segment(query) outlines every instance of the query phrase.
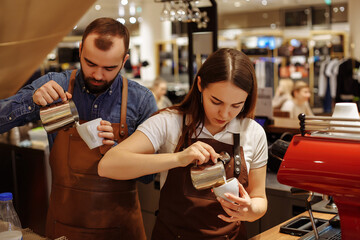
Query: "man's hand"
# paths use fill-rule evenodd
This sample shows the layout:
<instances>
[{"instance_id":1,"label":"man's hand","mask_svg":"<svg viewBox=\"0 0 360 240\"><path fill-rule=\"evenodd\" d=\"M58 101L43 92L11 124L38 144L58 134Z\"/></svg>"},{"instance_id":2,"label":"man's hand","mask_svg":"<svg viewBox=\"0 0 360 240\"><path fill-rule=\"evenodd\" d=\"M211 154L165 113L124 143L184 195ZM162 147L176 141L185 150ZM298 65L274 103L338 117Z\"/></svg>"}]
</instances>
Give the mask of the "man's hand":
<instances>
[{"instance_id":1,"label":"man's hand","mask_svg":"<svg viewBox=\"0 0 360 240\"><path fill-rule=\"evenodd\" d=\"M103 143L105 145L110 145L110 146L114 145L114 137L113 130L112 126L110 122L105 120L101 120L100 125L96 128L100 131L101 131L98 136L104 138Z\"/></svg>"},{"instance_id":2,"label":"man's hand","mask_svg":"<svg viewBox=\"0 0 360 240\"><path fill-rule=\"evenodd\" d=\"M45 106L52 103L60 98L64 101L65 101L72 98L72 95L69 93L64 91L64 89L57 83L53 80L51 80L45 84L35 91L33 98L34 103L40 106Z\"/></svg>"}]
</instances>

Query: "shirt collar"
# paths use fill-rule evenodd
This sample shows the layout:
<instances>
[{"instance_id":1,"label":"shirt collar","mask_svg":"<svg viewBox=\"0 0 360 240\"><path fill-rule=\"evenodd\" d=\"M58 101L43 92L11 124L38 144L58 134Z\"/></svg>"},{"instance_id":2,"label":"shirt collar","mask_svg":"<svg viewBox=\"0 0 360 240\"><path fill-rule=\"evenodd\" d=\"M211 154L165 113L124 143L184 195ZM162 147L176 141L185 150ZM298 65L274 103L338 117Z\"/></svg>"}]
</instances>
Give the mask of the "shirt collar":
<instances>
[{"instance_id":1,"label":"shirt collar","mask_svg":"<svg viewBox=\"0 0 360 240\"><path fill-rule=\"evenodd\" d=\"M216 135L223 134L227 132L232 134L236 133L240 133L240 119L236 118L233 119L233 120L228 123L222 131L216 134ZM212 135L204 126L203 130L203 134L204 133L207 135L212 136ZM202 125L200 126L199 126L198 130L200 130L203 125Z\"/></svg>"},{"instance_id":2,"label":"shirt collar","mask_svg":"<svg viewBox=\"0 0 360 240\"><path fill-rule=\"evenodd\" d=\"M232 121L227 124L224 130L225 131L227 131L231 133L240 133L240 119L236 118L235 117Z\"/></svg>"}]
</instances>

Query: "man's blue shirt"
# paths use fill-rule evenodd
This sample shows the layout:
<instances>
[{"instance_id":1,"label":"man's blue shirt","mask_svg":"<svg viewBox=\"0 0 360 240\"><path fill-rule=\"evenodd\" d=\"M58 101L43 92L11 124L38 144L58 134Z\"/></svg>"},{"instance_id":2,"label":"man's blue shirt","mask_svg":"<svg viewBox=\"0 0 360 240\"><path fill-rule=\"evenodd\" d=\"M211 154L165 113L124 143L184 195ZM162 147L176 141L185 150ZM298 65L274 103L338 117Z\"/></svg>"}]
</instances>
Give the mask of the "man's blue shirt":
<instances>
[{"instance_id":1,"label":"man's blue shirt","mask_svg":"<svg viewBox=\"0 0 360 240\"><path fill-rule=\"evenodd\" d=\"M51 72L41 77L19 90L15 95L8 98L0 100L0 133L8 131L13 127L20 126L32 121L36 121L40 119L39 113L40 107L33 102L32 97L35 91L47 82L53 80L59 84L66 92L68 89L71 71L65 71L60 73ZM97 96L88 92L84 84L83 77L80 70L77 70L76 79L72 98L77 108L79 115L79 119L89 121L99 117L112 123L119 123L120 119L122 92L122 78L119 73L110 87L104 92ZM157 110L156 102L153 95L150 90L132 80L128 80L128 98L127 105L126 122L128 126L128 132L130 136L141 123ZM51 148L57 133L49 135L49 143Z\"/></svg>"}]
</instances>

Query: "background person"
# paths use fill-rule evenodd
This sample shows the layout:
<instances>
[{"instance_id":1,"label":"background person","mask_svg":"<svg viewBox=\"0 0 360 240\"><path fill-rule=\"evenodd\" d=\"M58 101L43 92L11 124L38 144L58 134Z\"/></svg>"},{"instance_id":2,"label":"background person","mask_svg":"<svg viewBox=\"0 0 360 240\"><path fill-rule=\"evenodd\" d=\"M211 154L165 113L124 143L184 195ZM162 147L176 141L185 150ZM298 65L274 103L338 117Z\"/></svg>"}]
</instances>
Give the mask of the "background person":
<instances>
[{"instance_id":1,"label":"background person","mask_svg":"<svg viewBox=\"0 0 360 240\"><path fill-rule=\"evenodd\" d=\"M117 146L108 151L99 163L98 171L101 176L123 180L154 173L161 172L160 178L161 190L158 216L152 235L152 239L224 239L247 239L244 225L240 221L255 221L265 214L267 207L265 188L267 153L267 142L264 130L253 118L257 95L257 85L254 68L249 58L240 51L233 49L220 49L209 56L200 69L190 91L182 102L158 113L150 118L141 125L134 134ZM220 151L227 151L231 156L231 160L225 168L227 178L236 177L239 182L240 196L227 195L234 203L227 202L223 199L217 199L210 189L199 191L193 187L190 177L190 168L196 160L198 164L207 164L216 161ZM234 161L234 156L240 157L241 161Z\"/></svg>"},{"instance_id":2,"label":"background person","mask_svg":"<svg viewBox=\"0 0 360 240\"><path fill-rule=\"evenodd\" d=\"M90 23L85 30L79 51L81 70L67 71L59 73L49 73L22 88L14 96L0 100L0 132L5 132L16 126L22 125L30 121L39 120L39 113L40 107L58 101L72 98L77 108L81 123L101 117L103 120L98 128L100 137L104 137L104 146L90 150L78 134L75 128L49 135L49 141L51 149L50 158L50 164L52 172L52 186L47 219L46 234L51 240L65 235L70 240L97 239L146 239L145 235L135 180L121 181L115 181L97 176L97 165L103 154L116 142L120 142L133 133L137 127L141 123L157 109L155 100L151 91L135 82L124 78L119 73L128 59L129 35L127 28L117 21L110 18L99 18Z\"/></svg>"},{"instance_id":3,"label":"background person","mask_svg":"<svg viewBox=\"0 0 360 240\"><path fill-rule=\"evenodd\" d=\"M290 118L297 118L300 113L306 113L304 114L308 116L312 116L315 114L313 114L309 104L309 100L311 96L310 88L306 82L299 80L295 82L292 92L292 99L287 100L282 106L280 110L282 111L289 112L290 114Z\"/></svg>"},{"instance_id":4,"label":"background person","mask_svg":"<svg viewBox=\"0 0 360 240\"><path fill-rule=\"evenodd\" d=\"M169 107L173 104L172 103L168 97L166 96L167 90L167 81L160 77L157 77L154 81L153 85L151 88L151 90L154 95L157 105L158 109L162 109L168 107Z\"/></svg>"},{"instance_id":5,"label":"background person","mask_svg":"<svg viewBox=\"0 0 360 240\"><path fill-rule=\"evenodd\" d=\"M280 79L279 84L275 92L275 94L272 100L272 107L275 109L280 109L283 103L285 103L287 100L292 99L292 95L291 94L294 84L293 80L292 80L288 78L286 79Z\"/></svg>"}]
</instances>

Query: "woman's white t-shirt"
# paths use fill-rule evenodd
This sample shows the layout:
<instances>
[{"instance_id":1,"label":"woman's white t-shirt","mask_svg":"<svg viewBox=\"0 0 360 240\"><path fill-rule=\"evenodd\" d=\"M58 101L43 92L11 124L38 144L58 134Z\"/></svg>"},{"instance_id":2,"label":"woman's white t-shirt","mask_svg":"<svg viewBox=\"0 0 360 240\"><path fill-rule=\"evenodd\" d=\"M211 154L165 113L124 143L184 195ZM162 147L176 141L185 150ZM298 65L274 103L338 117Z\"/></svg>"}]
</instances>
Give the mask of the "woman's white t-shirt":
<instances>
[{"instance_id":1,"label":"woman's white t-shirt","mask_svg":"<svg viewBox=\"0 0 360 240\"><path fill-rule=\"evenodd\" d=\"M240 144L243 148L248 174L250 169L260 168L267 164L268 154L266 134L263 128L255 121L249 118L241 119L236 118L227 124L224 130L214 135L213 135L204 127L198 138L207 138L214 139L221 142L233 145L233 133L240 133ZM156 152L161 153L172 153L174 152L179 140L182 128L183 120L183 116L173 111L164 111L151 117L141 124L137 129L145 134L151 142ZM168 171L160 173L160 185L162 187L166 179ZM200 132L201 126L196 130Z\"/></svg>"}]
</instances>

